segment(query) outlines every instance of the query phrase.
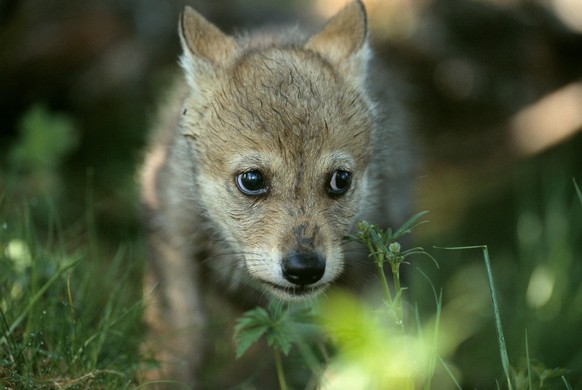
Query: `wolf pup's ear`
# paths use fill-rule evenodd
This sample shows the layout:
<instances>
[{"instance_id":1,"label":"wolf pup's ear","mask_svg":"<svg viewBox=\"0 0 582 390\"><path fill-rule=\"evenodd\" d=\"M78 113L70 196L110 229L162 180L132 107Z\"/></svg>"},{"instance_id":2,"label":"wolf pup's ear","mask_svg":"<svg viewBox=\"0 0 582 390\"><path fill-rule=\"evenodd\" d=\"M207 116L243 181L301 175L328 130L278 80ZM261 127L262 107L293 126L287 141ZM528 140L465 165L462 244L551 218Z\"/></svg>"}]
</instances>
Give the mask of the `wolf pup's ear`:
<instances>
[{"instance_id":1,"label":"wolf pup's ear","mask_svg":"<svg viewBox=\"0 0 582 390\"><path fill-rule=\"evenodd\" d=\"M305 48L317 52L327 60L344 76L357 82L361 82L365 79L367 63L371 54L369 48L367 40L368 33L367 26L367 19L365 9L361 1L357 0L347 5L328 21L322 30L310 38L305 45Z\"/></svg>"},{"instance_id":2,"label":"wolf pup's ear","mask_svg":"<svg viewBox=\"0 0 582 390\"><path fill-rule=\"evenodd\" d=\"M232 37L225 34L213 24L209 22L191 7L186 6L183 11L180 17L179 30L180 39L183 52L181 59L181 65L186 73L187 79L191 87L196 88L200 87L198 84L206 77L212 77L219 68L226 67L234 60L237 55L239 48L236 42Z\"/></svg>"}]
</instances>

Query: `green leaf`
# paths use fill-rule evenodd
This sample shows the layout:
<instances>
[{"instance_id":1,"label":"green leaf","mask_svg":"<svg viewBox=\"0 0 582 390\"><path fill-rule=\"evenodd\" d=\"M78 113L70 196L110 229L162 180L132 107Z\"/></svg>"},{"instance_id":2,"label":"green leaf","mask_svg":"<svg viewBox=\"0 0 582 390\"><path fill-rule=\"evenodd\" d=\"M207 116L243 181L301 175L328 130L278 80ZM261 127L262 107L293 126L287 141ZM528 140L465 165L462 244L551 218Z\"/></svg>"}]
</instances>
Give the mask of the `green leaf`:
<instances>
[{"instance_id":1,"label":"green leaf","mask_svg":"<svg viewBox=\"0 0 582 390\"><path fill-rule=\"evenodd\" d=\"M538 361L534 362L532 366L535 373L538 377L540 382L540 387L544 387L544 382L548 379L554 378L561 377L570 372L569 370L561 368L546 368L544 364Z\"/></svg>"},{"instance_id":2,"label":"green leaf","mask_svg":"<svg viewBox=\"0 0 582 390\"><path fill-rule=\"evenodd\" d=\"M253 344L261 338L269 329L271 325L271 320L267 311L261 307L256 307L256 308L246 312L236 321L234 328L234 340L236 344L236 358L240 358L250 347Z\"/></svg>"},{"instance_id":3,"label":"green leaf","mask_svg":"<svg viewBox=\"0 0 582 390\"><path fill-rule=\"evenodd\" d=\"M276 327L267 336L268 345L275 349L280 350L284 355L288 355L292 345L293 334L290 327Z\"/></svg>"},{"instance_id":4,"label":"green leaf","mask_svg":"<svg viewBox=\"0 0 582 390\"><path fill-rule=\"evenodd\" d=\"M262 307L257 307L253 309L246 312L237 320L234 328L235 334L247 327L251 327L260 324L269 324L270 320L269 315L266 310Z\"/></svg>"},{"instance_id":5,"label":"green leaf","mask_svg":"<svg viewBox=\"0 0 582 390\"><path fill-rule=\"evenodd\" d=\"M391 236L391 240L396 240L400 237L409 233L418 226L422 224L429 222L427 221L423 221L416 223L419 219L423 217L429 213L429 211L422 211L414 215L400 226Z\"/></svg>"},{"instance_id":6,"label":"green leaf","mask_svg":"<svg viewBox=\"0 0 582 390\"><path fill-rule=\"evenodd\" d=\"M235 336L236 348L236 359L240 358L250 347L253 344L257 341L267 332L268 328L267 326L259 326L248 328L244 328L238 332Z\"/></svg>"},{"instance_id":7,"label":"green leaf","mask_svg":"<svg viewBox=\"0 0 582 390\"><path fill-rule=\"evenodd\" d=\"M382 252L387 255L389 252L388 248L385 246L384 241L381 237L379 233L379 229L377 229L374 225L373 228L369 230L370 236L374 245Z\"/></svg>"}]
</instances>

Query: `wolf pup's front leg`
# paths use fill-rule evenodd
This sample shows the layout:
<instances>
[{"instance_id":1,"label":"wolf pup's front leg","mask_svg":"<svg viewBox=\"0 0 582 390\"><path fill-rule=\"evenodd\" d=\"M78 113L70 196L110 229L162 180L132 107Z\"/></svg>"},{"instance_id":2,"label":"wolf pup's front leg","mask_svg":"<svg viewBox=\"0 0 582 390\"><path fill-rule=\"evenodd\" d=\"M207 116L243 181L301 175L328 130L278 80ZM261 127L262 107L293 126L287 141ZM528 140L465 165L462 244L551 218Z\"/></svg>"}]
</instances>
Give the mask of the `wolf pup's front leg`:
<instances>
[{"instance_id":1,"label":"wolf pup's front leg","mask_svg":"<svg viewBox=\"0 0 582 390\"><path fill-rule=\"evenodd\" d=\"M171 380L195 385L201 359L204 355L204 328L206 320L200 289L199 274L199 262L195 261L197 248L193 245L197 239L200 223L196 206L188 195L192 190L187 183L191 180L191 171L178 166L188 153L172 136L176 129L175 115L170 115L180 107L176 101L171 101L158 126L158 132L146 159L142 173L142 199L150 260L148 264L144 283L145 319L148 330L147 341L144 345L144 353L148 355L153 353L157 366L144 368L143 382Z\"/></svg>"},{"instance_id":2,"label":"wolf pup's front leg","mask_svg":"<svg viewBox=\"0 0 582 390\"><path fill-rule=\"evenodd\" d=\"M199 364L204 352L204 327L206 320L198 289L198 271L191 259L190 252L183 249L182 244L160 234L151 234L150 239L150 249L153 259L152 263L147 271L145 284L146 322L149 329L147 348L152 352L158 366L154 369L146 369L144 380L152 381L172 379L189 384L196 384Z\"/></svg>"}]
</instances>

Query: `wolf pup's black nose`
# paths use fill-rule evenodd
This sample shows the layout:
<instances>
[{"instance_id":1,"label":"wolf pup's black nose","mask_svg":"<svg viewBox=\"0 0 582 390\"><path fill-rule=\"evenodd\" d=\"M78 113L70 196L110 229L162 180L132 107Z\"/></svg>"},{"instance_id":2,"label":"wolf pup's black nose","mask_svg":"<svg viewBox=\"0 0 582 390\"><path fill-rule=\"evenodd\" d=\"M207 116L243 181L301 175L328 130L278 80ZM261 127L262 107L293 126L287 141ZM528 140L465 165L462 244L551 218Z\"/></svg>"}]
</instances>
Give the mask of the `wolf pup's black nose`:
<instances>
[{"instance_id":1,"label":"wolf pup's black nose","mask_svg":"<svg viewBox=\"0 0 582 390\"><path fill-rule=\"evenodd\" d=\"M312 284L318 281L323 277L325 270L325 260L320 254L296 252L283 259L282 269L284 278L295 285L307 285Z\"/></svg>"}]
</instances>

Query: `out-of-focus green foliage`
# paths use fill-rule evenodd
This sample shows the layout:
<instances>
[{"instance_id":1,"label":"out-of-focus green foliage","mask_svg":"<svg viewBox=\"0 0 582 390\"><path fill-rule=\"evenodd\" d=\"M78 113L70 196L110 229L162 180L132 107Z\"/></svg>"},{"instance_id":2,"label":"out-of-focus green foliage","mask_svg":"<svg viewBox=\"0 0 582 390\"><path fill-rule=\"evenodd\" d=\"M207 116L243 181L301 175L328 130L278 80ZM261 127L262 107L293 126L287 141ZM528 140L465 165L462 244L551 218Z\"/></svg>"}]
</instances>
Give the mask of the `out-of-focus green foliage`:
<instances>
[{"instance_id":1,"label":"out-of-focus green foliage","mask_svg":"<svg viewBox=\"0 0 582 390\"><path fill-rule=\"evenodd\" d=\"M80 141L72 118L63 114L51 113L44 105L38 104L31 107L27 113L23 116L18 127L18 139L10 150L9 161L14 168L35 172L53 170L59 166L67 155L73 151Z\"/></svg>"}]
</instances>

